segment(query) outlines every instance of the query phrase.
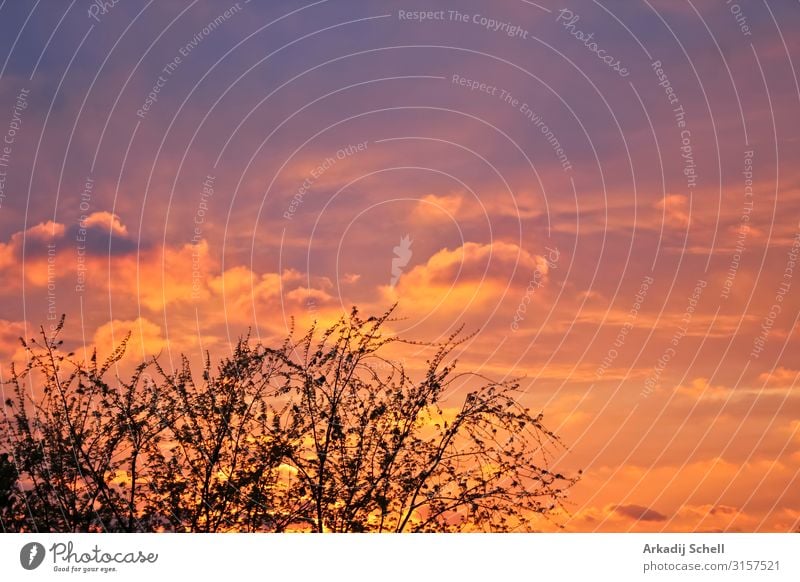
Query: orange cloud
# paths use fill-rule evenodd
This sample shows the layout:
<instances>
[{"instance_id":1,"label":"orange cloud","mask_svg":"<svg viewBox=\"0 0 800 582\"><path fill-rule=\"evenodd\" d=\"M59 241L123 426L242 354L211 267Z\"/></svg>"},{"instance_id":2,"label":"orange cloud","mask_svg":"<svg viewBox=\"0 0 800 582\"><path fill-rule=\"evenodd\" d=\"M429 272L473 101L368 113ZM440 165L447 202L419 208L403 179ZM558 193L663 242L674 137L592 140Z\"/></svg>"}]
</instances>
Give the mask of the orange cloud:
<instances>
[{"instance_id":1,"label":"orange cloud","mask_svg":"<svg viewBox=\"0 0 800 582\"><path fill-rule=\"evenodd\" d=\"M442 222L453 221L461 208L463 200L459 194L441 195L428 194L419 200L412 214L414 221L419 222Z\"/></svg>"},{"instance_id":2,"label":"orange cloud","mask_svg":"<svg viewBox=\"0 0 800 582\"><path fill-rule=\"evenodd\" d=\"M714 386L709 384L707 378L696 378L688 385L677 386L676 391L680 394L698 400L728 400L739 399L747 397L751 398L769 394L785 394L791 392L791 383L787 384L782 381L768 382L763 386L754 386L747 384L731 387L719 385ZM762 381L770 375L762 373L759 379Z\"/></svg>"},{"instance_id":3,"label":"orange cloud","mask_svg":"<svg viewBox=\"0 0 800 582\"><path fill-rule=\"evenodd\" d=\"M573 498L585 498L584 505L576 508L571 515L562 514L568 531L790 531L793 511L797 501L797 492L786 486L795 479L795 466L772 459L752 460L746 463L733 463L718 457L679 465L661 464L656 466L626 465L618 467L596 467L585 470L583 479L575 488ZM665 519L657 518L653 511ZM763 496L764 491L772 495ZM783 492L779 497L775 492Z\"/></svg>"},{"instance_id":4,"label":"orange cloud","mask_svg":"<svg viewBox=\"0 0 800 582\"><path fill-rule=\"evenodd\" d=\"M118 216L108 212L103 211L101 212L96 212L89 215L84 222L85 227L100 226L117 236L128 237L128 232L127 227L123 224Z\"/></svg>"},{"instance_id":5,"label":"orange cloud","mask_svg":"<svg viewBox=\"0 0 800 582\"><path fill-rule=\"evenodd\" d=\"M166 305L208 298L209 294L207 286L208 274L216 267L217 261L210 255L208 241L202 240L196 245L188 244L178 247L165 247L146 250L139 254L133 254L115 258L111 263L110 282L99 280L95 284L104 285L110 283L112 291L119 297L130 297L142 306L155 311L163 309ZM95 268L102 269L102 263Z\"/></svg>"},{"instance_id":6,"label":"orange cloud","mask_svg":"<svg viewBox=\"0 0 800 582\"><path fill-rule=\"evenodd\" d=\"M655 510L648 507L632 504L620 505L612 506L611 510L620 515L637 521L652 522L662 522L667 520L667 517Z\"/></svg>"},{"instance_id":7,"label":"orange cloud","mask_svg":"<svg viewBox=\"0 0 800 582\"><path fill-rule=\"evenodd\" d=\"M677 386L676 391L681 394L696 399L721 400L726 400L735 394L732 390L723 386L713 386L709 384L707 378L696 378L688 385Z\"/></svg>"},{"instance_id":8,"label":"orange cloud","mask_svg":"<svg viewBox=\"0 0 800 582\"><path fill-rule=\"evenodd\" d=\"M358 282L361 278L361 274L345 273L341 279L343 283L350 284L354 284Z\"/></svg>"},{"instance_id":9,"label":"orange cloud","mask_svg":"<svg viewBox=\"0 0 800 582\"><path fill-rule=\"evenodd\" d=\"M25 230L14 233L7 243L0 243L0 271L3 275L2 284L7 287L16 289L21 284L22 266L22 258L25 254L24 270L26 281L36 286L47 286L48 280L57 278L64 269L59 270L59 263L56 259L57 247L47 247L65 235L65 225L51 221L40 223ZM48 271L48 252L51 256ZM25 253L22 252L25 245Z\"/></svg>"},{"instance_id":10,"label":"orange cloud","mask_svg":"<svg viewBox=\"0 0 800 582\"><path fill-rule=\"evenodd\" d=\"M283 311L283 316L287 319L291 316L308 317L313 319L318 310L333 304L333 299L328 291L333 286L330 280L324 277L307 277L293 269L284 270L282 274L272 273L258 274L243 266L238 266L210 279L208 285L212 301L224 300L224 319L246 325L252 325L254 316L259 319L259 323L271 326L280 324L282 319L275 316Z\"/></svg>"},{"instance_id":11,"label":"orange cloud","mask_svg":"<svg viewBox=\"0 0 800 582\"><path fill-rule=\"evenodd\" d=\"M665 196L662 200L658 201L655 206L663 212L664 223L668 226L675 228L684 228L688 226L690 221L689 206L688 196L680 194L670 194Z\"/></svg>"},{"instance_id":12,"label":"orange cloud","mask_svg":"<svg viewBox=\"0 0 800 582\"><path fill-rule=\"evenodd\" d=\"M107 357L115 350L130 332L130 337L123 361L127 363L137 364L159 354L167 345L160 326L145 318L140 317L134 320L112 320L98 327L93 336L93 344L85 350L87 357L93 348L97 348L100 362Z\"/></svg>"},{"instance_id":13,"label":"orange cloud","mask_svg":"<svg viewBox=\"0 0 800 582\"><path fill-rule=\"evenodd\" d=\"M544 283L550 268L544 257L534 255L514 244L498 241L488 244L469 242L456 249L442 249L429 258L424 264L418 265L400 277L396 287L380 287L386 304L401 300L403 304L425 312L437 308L449 310L460 310L471 304L475 306L499 301L508 286L516 283L520 285L527 284L531 273L538 271ZM515 273L520 279L514 282L509 278Z\"/></svg>"},{"instance_id":14,"label":"orange cloud","mask_svg":"<svg viewBox=\"0 0 800 582\"><path fill-rule=\"evenodd\" d=\"M11 321L0 318L0 366L10 361L22 361L19 357L21 354L22 346L20 342L20 338L25 336L26 326L24 321Z\"/></svg>"},{"instance_id":15,"label":"orange cloud","mask_svg":"<svg viewBox=\"0 0 800 582\"><path fill-rule=\"evenodd\" d=\"M792 387L797 381L800 371L786 368L784 367L778 367L770 372L765 372L759 375L759 381L764 383L770 387Z\"/></svg>"}]
</instances>

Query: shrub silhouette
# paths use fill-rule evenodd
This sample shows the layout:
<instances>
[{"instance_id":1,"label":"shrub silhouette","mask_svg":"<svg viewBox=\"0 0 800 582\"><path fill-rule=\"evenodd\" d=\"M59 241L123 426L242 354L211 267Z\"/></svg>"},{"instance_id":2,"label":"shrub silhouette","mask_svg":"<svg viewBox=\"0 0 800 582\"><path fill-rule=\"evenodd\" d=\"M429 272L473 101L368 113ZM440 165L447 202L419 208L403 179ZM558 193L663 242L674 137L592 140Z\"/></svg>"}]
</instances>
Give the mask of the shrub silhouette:
<instances>
[{"instance_id":1,"label":"shrub silhouette","mask_svg":"<svg viewBox=\"0 0 800 582\"><path fill-rule=\"evenodd\" d=\"M278 347L269 347L244 336L230 355L213 368L207 354L200 378L195 376L186 356L176 371L167 372L156 358L139 366L127 381L106 382L112 368L123 357L127 339L100 365L95 352L86 363L61 350L62 319L54 334L41 333L41 340L22 341L29 360L22 370L13 368L3 391L14 395L6 401L0 444L0 517L4 531L77 532L109 531L246 532L319 532L492 531L531 530L533 516L549 516L579 477L567 477L549 469L549 449L561 446L558 437L543 426L541 416L517 404L515 382L495 382L475 374L456 373L452 352L462 341L457 333L437 345L422 377L414 381L401 363L384 358L385 345L406 340L381 334L392 312L363 319L355 309L325 331L314 326L300 340L291 335ZM469 380L474 385L456 408L444 406L448 389Z\"/></svg>"}]
</instances>

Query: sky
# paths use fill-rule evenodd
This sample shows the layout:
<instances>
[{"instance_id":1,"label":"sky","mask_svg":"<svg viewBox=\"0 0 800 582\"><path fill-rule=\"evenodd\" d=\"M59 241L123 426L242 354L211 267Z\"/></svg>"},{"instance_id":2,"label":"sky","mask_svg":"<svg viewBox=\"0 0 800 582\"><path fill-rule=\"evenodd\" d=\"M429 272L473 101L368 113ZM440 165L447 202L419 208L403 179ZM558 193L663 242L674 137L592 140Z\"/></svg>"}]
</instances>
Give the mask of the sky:
<instances>
[{"instance_id":1,"label":"sky","mask_svg":"<svg viewBox=\"0 0 800 582\"><path fill-rule=\"evenodd\" d=\"M197 362L205 350L222 355L245 332L267 342L283 338L291 325L331 322L356 304L363 313L379 314L398 303L391 333L432 342L462 327L473 336L459 348L459 366L501 379L520 378L521 400L542 413L566 447L554 452L553 465L584 474L563 511L536 527L572 531L794 531L800 526L800 341L800 222L799 111L800 7L797 2L655 0L448 2L336 0L227 2L118 0L114 1L0 1L0 375L22 355L17 337L31 337L66 313L65 344L73 350L97 348L102 356L130 332L127 366L158 354L168 368L184 353ZM420 348L399 354L413 371L425 360Z\"/></svg>"}]
</instances>

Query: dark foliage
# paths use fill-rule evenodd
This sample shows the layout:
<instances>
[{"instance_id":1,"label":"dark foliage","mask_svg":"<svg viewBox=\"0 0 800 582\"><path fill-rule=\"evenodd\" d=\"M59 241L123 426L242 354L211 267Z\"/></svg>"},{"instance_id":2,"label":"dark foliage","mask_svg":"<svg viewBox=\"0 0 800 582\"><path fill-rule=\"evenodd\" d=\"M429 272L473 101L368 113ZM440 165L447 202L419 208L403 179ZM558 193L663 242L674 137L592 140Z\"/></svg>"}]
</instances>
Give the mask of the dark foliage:
<instances>
[{"instance_id":1,"label":"dark foliage","mask_svg":"<svg viewBox=\"0 0 800 582\"><path fill-rule=\"evenodd\" d=\"M243 337L231 355L213 367L208 356L199 379L185 357L176 371L167 373L157 359L139 366L128 381L105 382L126 350L124 341L105 362L80 362L59 348L63 320L54 334L23 343L29 360L22 370L14 368L4 390L14 395L6 403L0 438L0 520L5 531L83 532L88 531L268 531L361 532L530 530L535 516L547 516L560 505L575 479L550 470L547 449L559 446L558 438L543 426L542 417L517 404L516 384L456 373L451 354L460 341L455 334L436 347L421 379L412 379L402 364L385 358L385 345L402 340L380 333L391 313L364 319L355 311L326 330L311 329L305 336L272 348ZM454 383L476 385L454 405Z\"/></svg>"}]
</instances>

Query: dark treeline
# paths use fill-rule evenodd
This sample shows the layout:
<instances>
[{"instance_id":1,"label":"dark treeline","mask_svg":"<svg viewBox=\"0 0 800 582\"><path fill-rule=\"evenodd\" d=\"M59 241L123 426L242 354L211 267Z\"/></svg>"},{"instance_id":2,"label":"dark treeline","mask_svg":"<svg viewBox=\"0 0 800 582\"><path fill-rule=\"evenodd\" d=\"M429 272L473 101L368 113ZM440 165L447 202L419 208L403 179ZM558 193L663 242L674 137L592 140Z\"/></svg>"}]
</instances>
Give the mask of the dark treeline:
<instances>
[{"instance_id":1,"label":"dark treeline","mask_svg":"<svg viewBox=\"0 0 800 582\"><path fill-rule=\"evenodd\" d=\"M558 438L544 427L541 415L532 413L515 400L517 385L456 372L451 352L460 342L455 334L434 349L423 376L412 380L401 363L384 358L383 346L401 340L381 333L391 313L365 319L355 310L327 330L313 328L299 340L292 336L273 348L244 337L231 354L213 367L208 356L198 377L184 356L176 371L166 371L156 358L139 366L129 378L109 380L126 347L124 341L107 360L99 362L95 352L87 363L62 350L63 319L56 332L23 342L28 359L23 369L13 367L2 388L7 397L0 432L0 523L4 531L75 532L115 531L240 532L487 531L531 530L534 516L547 516L560 504L577 477L567 477L549 469L549 449L560 446ZM463 384L467 377L481 386L444 407L444 397L455 381Z\"/></svg>"}]
</instances>

